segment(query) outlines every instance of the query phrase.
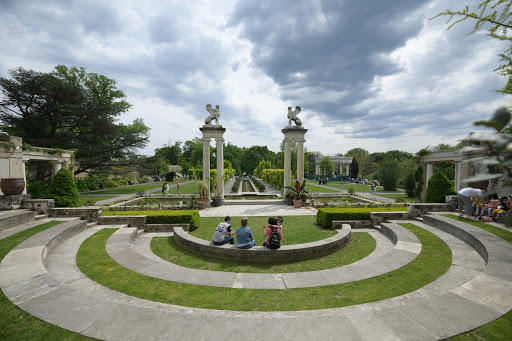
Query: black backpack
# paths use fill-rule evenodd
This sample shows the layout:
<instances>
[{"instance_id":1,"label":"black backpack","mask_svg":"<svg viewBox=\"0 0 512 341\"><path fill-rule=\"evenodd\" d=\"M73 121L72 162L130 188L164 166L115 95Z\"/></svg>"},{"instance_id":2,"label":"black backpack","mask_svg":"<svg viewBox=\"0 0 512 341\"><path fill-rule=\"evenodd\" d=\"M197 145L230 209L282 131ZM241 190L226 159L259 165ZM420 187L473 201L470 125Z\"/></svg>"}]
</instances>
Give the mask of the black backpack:
<instances>
[{"instance_id":1,"label":"black backpack","mask_svg":"<svg viewBox=\"0 0 512 341\"><path fill-rule=\"evenodd\" d=\"M271 233L269 237L268 243L270 247L276 247L276 248L280 247L280 242L281 238L278 231L278 228L272 228L271 226Z\"/></svg>"}]
</instances>

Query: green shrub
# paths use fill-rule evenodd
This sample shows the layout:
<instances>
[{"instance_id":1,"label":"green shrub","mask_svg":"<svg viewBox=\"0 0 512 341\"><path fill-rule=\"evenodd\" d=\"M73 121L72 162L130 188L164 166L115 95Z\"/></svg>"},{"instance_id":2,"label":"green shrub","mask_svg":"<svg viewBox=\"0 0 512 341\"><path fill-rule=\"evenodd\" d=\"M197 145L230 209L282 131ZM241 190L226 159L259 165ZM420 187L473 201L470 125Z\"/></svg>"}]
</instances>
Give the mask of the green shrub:
<instances>
[{"instance_id":1,"label":"green shrub","mask_svg":"<svg viewBox=\"0 0 512 341\"><path fill-rule=\"evenodd\" d=\"M333 220L370 220L370 212L397 211L405 211L408 209L405 207L378 207L374 208L368 207L363 208L319 208L317 214L316 219L318 224L325 228L331 228Z\"/></svg>"},{"instance_id":2,"label":"green shrub","mask_svg":"<svg viewBox=\"0 0 512 341\"><path fill-rule=\"evenodd\" d=\"M174 181L174 180L176 176L176 172L174 171L172 171L166 174L165 175L165 181L171 182Z\"/></svg>"},{"instance_id":3,"label":"green shrub","mask_svg":"<svg viewBox=\"0 0 512 341\"><path fill-rule=\"evenodd\" d=\"M233 186L232 187L231 192L238 193L242 177L241 179L240 175L239 177L237 177L235 181Z\"/></svg>"},{"instance_id":4,"label":"green shrub","mask_svg":"<svg viewBox=\"0 0 512 341\"><path fill-rule=\"evenodd\" d=\"M45 183L39 180L27 180L27 193L33 195L31 196L35 199L47 198L47 192L48 184Z\"/></svg>"},{"instance_id":5,"label":"green shrub","mask_svg":"<svg viewBox=\"0 0 512 341\"><path fill-rule=\"evenodd\" d=\"M48 188L48 192L47 194L48 198L52 198L55 199L55 207L81 207L80 196L76 186L72 173L63 168L57 172L54 177Z\"/></svg>"},{"instance_id":6,"label":"green shrub","mask_svg":"<svg viewBox=\"0 0 512 341\"><path fill-rule=\"evenodd\" d=\"M272 186L281 191L284 187L284 169L264 169L262 172L262 176L263 180Z\"/></svg>"},{"instance_id":7,"label":"green shrub","mask_svg":"<svg viewBox=\"0 0 512 341\"><path fill-rule=\"evenodd\" d=\"M200 218L198 210L176 210L154 211L107 211L103 210L103 215L107 216L118 215L146 215L147 217L146 224L171 224L186 223L190 224L190 230L192 231L199 227L200 223Z\"/></svg>"},{"instance_id":8,"label":"green shrub","mask_svg":"<svg viewBox=\"0 0 512 341\"><path fill-rule=\"evenodd\" d=\"M439 170L436 170L429 180L427 188L424 203L445 203L445 196L448 195L455 194L452 184L445 174Z\"/></svg>"}]
</instances>

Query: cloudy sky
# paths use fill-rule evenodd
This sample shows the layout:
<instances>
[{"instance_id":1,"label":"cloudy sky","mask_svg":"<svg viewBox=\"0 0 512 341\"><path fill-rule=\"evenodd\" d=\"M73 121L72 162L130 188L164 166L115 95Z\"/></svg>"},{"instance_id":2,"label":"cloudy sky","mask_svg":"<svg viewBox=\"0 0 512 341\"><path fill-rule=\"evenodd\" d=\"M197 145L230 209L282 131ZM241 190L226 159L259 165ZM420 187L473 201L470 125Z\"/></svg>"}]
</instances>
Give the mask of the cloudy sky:
<instances>
[{"instance_id":1,"label":"cloudy sky","mask_svg":"<svg viewBox=\"0 0 512 341\"><path fill-rule=\"evenodd\" d=\"M475 8L482 1L438 0L359 0L189 0L185 1L75 0L0 0L0 76L8 77L8 70L19 67L47 72L59 64L84 67L87 71L105 75L116 80L133 106L119 121L128 124L140 116L151 129L151 142L140 153L151 155L155 149L170 142L190 140L201 135L199 129L207 115L205 104L220 105L220 123L226 128L225 141L240 146L265 145L277 152L284 137L280 130L288 124L286 116L288 105L303 107L299 116L307 130L305 148L325 154L344 153L359 146L373 153L396 149L414 153L424 147L443 143L454 144L474 130L473 122L490 116L499 106L510 105L510 99L491 90L503 88L506 80L492 71L500 64L497 55L509 47L481 33L467 35L474 23L468 21L447 31L444 18L428 20L445 9L462 9L467 3Z\"/></svg>"}]
</instances>

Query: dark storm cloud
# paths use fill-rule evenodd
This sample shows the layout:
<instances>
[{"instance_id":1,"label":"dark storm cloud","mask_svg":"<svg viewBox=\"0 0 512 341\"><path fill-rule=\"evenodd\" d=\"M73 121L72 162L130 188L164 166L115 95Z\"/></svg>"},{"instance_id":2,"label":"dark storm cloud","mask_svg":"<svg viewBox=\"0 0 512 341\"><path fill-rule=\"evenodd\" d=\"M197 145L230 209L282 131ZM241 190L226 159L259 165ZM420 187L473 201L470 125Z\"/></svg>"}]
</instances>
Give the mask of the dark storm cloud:
<instances>
[{"instance_id":1,"label":"dark storm cloud","mask_svg":"<svg viewBox=\"0 0 512 341\"><path fill-rule=\"evenodd\" d=\"M242 38L250 40L253 45L252 56L255 63L283 87L295 83L296 87L307 87L323 89L336 89L340 91L349 91L351 95L336 103L330 104L333 108L327 111L324 104L315 109L335 118L339 111L333 107L340 104L347 106L359 100L361 93L376 74L388 74L396 71L396 66L382 61L376 63L375 56L380 53L392 51L418 32L421 28L418 22L404 23L403 18L428 1L394 1L392 7L386 2L377 0L360 2L348 1L319 1L317 6L311 5L315 2L305 1L278 1L239 2L231 18L230 25L243 24ZM283 94L285 100L298 100L291 89ZM298 74L302 76L299 81L295 78Z\"/></svg>"}]
</instances>

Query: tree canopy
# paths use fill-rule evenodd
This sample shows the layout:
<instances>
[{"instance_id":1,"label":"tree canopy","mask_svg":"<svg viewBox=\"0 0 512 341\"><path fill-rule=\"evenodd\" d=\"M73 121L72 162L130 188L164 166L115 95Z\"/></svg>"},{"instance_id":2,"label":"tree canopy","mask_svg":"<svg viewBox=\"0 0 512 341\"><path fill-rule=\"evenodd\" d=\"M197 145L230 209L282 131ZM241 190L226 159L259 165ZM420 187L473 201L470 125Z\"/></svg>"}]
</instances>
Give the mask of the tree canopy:
<instances>
[{"instance_id":1,"label":"tree canopy","mask_svg":"<svg viewBox=\"0 0 512 341\"><path fill-rule=\"evenodd\" d=\"M87 73L84 68L68 67L58 64L53 72L47 73L26 70L21 67L9 71L11 78L0 78L0 84L2 96L0 103L0 120L3 131L9 134L22 137L24 142L41 147L77 150L76 158L80 165L74 174L93 168L115 165L133 155L137 149L145 146L149 139L149 129L140 118L127 125L116 122L119 116L132 106L125 100L125 94L117 88L115 80L93 73Z\"/></svg>"}]
</instances>

